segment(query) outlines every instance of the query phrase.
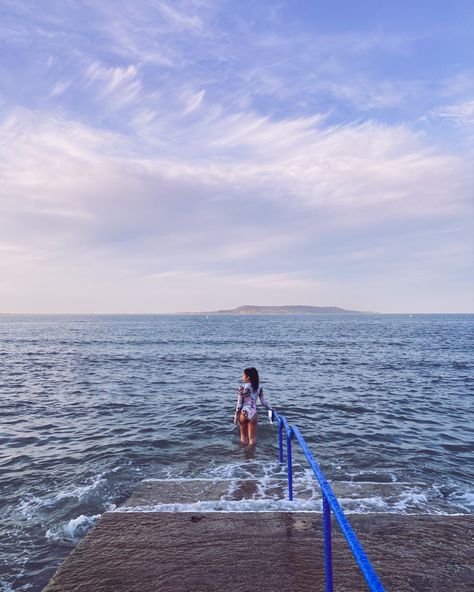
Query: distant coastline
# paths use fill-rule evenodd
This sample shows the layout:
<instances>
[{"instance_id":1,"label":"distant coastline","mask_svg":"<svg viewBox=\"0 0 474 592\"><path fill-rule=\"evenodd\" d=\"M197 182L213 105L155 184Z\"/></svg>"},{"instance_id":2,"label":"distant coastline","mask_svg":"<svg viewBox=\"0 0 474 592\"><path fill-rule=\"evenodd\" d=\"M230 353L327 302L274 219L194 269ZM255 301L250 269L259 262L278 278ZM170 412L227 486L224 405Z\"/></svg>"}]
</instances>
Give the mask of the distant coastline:
<instances>
[{"instance_id":1,"label":"distant coastline","mask_svg":"<svg viewBox=\"0 0 474 592\"><path fill-rule=\"evenodd\" d=\"M294 305L272 306L265 306L243 305L233 309L229 309L196 313L203 315L235 315L284 314L288 315L295 314L304 314L308 315L321 314L354 314L358 315L371 314L378 314L371 311L363 311L349 310L338 307L328 307L312 306Z\"/></svg>"}]
</instances>

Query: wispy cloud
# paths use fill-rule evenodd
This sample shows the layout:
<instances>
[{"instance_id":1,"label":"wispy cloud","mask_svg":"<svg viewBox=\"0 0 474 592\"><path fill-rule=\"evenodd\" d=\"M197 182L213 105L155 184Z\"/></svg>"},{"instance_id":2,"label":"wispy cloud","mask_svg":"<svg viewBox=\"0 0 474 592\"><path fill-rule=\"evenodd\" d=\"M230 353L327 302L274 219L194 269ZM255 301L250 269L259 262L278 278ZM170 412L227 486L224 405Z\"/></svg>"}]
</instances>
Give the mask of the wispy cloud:
<instances>
[{"instance_id":1,"label":"wispy cloud","mask_svg":"<svg viewBox=\"0 0 474 592\"><path fill-rule=\"evenodd\" d=\"M170 4L162 2L156 2L156 5L164 16L173 29L179 32L192 30L195 31L200 31L203 29L204 25L203 21L195 14L190 16L184 11L178 9Z\"/></svg>"},{"instance_id":2,"label":"wispy cloud","mask_svg":"<svg viewBox=\"0 0 474 592\"><path fill-rule=\"evenodd\" d=\"M203 90L193 93L186 92L183 98L185 103L185 107L182 113L183 116L187 115L198 109L205 95L205 91Z\"/></svg>"},{"instance_id":3,"label":"wispy cloud","mask_svg":"<svg viewBox=\"0 0 474 592\"><path fill-rule=\"evenodd\" d=\"M207 136L191 129L189 135L179 139L174 151L178 154L181 143L188 145L189 158L163 158L160 147L156 156L141 155L141 143L120 134L101 131L56 117L45 120L41 115L20 110L11 115L0 129L4 147L2 156L4 180L2 203L11 205L10 215L20 214L28 203L29 214L57 215L62 225L65 213L91 220L90 228L79 223L75 232L90 244L92 230L101 230L95 240L101 243L121 234L130 238L181 236L200 242L203 255L207 249L201 240L205 237L213 256L217 246L223 263L278 250L278 239L274 244L253 225L251 212L266 216L266 232L277 233L286 216L293 220L311 219L314 233L322 233L329 222L320 218L323 211L333 226L369 227L387 221L455 215L464 209L469 190L470 167L462 158L435 152L407 129L368 124L320 129L313 120L273 122L251 116L247 121L241 116L240 129L245 131L238 137L226 118L221 127L216 123ZM228 229L210 238L205 220L211 215L218 227ZM239 235L233 247L227 243L235 231ZM276 208L276 220L268 215L268 208ZM230 150L222 161L224 145ZM200 154L207 155L203 163L199 158ZM216 136L220 136L220 143L216 146ZM36 231L41 235L41 223Z\"/></svg>"},{"instance_id":4,"label":"wispy cloud","mask_svg":"<svg viewBox=\"0 0 474 592\"><path fill-rule=\"evenodd\" d=\"M471 133L474 125L474 99L472 100L464 101L460 103L439 107L430 111L428 117L436 119L437 118L448 120L452 122L455 125L462 127L468 127Z\"/></svg>"},{"instance_id":5,"label":"wispy cloud","mask_svg":"<svg viewBox=\"0 0 474 592\"><path fill-rule=\"evenodd\" d=\"M141 88L141 84L138 78L138 71L136 65L131 65L127 67L112 67L108 68L96 62L87 69L86 76L86 85L90 85L98 87L99 97L108 102L108 107L112 104L117 107L123 107L132 102L137 96Z\"/></svg>"},{"instance_id":6,"label":"wispy cloud","mask_svg":"<svg viewBox=\"0 0 474 592\"><path fill-rule=\"evenodd\" d=\"M57 97L64 93L68 88L72 82L69 80L66 81L60 81L55 84L48 96L48 98Z\"/></svg>"}]
</instances>

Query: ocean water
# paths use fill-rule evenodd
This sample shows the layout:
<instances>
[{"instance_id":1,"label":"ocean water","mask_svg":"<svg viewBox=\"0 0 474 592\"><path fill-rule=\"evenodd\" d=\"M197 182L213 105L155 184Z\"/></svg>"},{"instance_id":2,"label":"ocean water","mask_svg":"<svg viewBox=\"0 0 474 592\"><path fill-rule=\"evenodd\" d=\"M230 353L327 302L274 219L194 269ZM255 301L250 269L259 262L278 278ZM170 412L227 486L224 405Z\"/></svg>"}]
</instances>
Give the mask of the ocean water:
<instances>
[{"instance_id":1,"label":"ocean water","mask_svg":"<svg viewBox=\"0 0 474 592\"><path fill-rule=\"evenodd\" d=\"M474 381L473 315L169 316L4 316L0 319L0 591L41 590L61 562L105 511L115 511L141 479L258 479L262 498L271 480L285 476L277 460L277 430L261 415L256 451L242 448L231 424L242 368L252 365L258 367L268 401L300 429L347 512L385 512L427 514L472 513L472 401ZM294 447L296 487L316 488L303 458ZM296 501L299 509L319 509L315 495L309 500ZM238 509L224 500L203 509ZM258 498L238 507L265 507L266 502ZM189 509L176 505L159 509Z\"/></svg>"}]
</instances>

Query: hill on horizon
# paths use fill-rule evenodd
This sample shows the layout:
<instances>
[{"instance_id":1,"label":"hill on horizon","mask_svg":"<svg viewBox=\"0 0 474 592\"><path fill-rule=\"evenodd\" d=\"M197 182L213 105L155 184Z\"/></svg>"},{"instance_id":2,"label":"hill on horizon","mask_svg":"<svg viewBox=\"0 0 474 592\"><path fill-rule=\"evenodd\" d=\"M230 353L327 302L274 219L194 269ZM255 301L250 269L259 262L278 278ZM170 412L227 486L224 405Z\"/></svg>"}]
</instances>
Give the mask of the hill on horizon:
<instances>
[{"instance_id":1,"label":"hill on horizon","mask_svg":"<svg viewBox=\"0 0 474 592\"><path fill-rule=\"evenodd\" d=\"M237 315L254 314L325 314L329 313L350 314L373 314L373 313L366 311L349 310L338 307L326 307L302 305L263 306L248 305L244 305L232 309L228 309L199 313L202 314L233 314Z\"/></svg>"}]
</instances>

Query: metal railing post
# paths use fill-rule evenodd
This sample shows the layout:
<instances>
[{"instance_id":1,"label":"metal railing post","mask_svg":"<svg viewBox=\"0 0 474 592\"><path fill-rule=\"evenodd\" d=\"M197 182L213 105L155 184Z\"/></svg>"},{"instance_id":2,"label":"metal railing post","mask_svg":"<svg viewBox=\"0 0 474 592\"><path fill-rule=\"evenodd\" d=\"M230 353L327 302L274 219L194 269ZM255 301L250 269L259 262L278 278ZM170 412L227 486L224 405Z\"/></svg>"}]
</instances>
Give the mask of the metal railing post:
<instances>
[{"instance_id":1,"label":"metal railing post","mask_svg":"<svg viewBox=\"0 0 474 592\"><path fill-rule=\"evenodd\" d=\"M291 428L286 432L287 452L287 463L288 485L288 497L291 502L293 499L293 483L292 460L292 455L291 442L293 435Z\"/></svg>"},{"instance_id":2,"label":"metal railing post","mask_svg":"<svg viewBox=\"0 0 474 592\"><path fill-rule=\"evenodd\" d=\"M278 431L279 451L279 462L282 463L284 462L283 453L283 433L282 435L283 425L281 420L278 416L277 420L278 422Z\"/></svg>"},{"instance_id":3,"label":"metal railing post","mask_svg":"<svg viewBox=\"0 0 474 592\"><path fill-rule=\"evenodd\" d=\"M329 502L324 492L322 498L323 506L322 504L323 514L323 527L324 549L325 572L326 576L326 592L333 592L333 581L332 558L331 522L331 510Z\"/></svg>"}]
</instances>

